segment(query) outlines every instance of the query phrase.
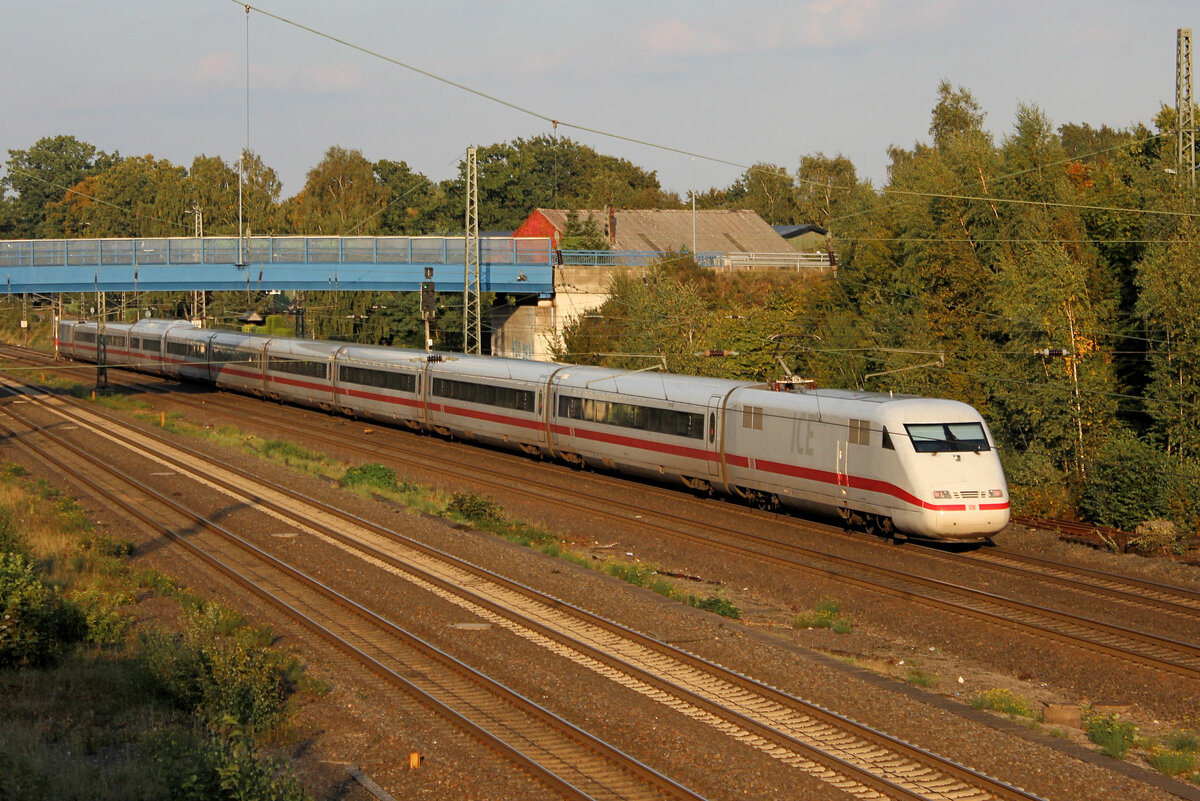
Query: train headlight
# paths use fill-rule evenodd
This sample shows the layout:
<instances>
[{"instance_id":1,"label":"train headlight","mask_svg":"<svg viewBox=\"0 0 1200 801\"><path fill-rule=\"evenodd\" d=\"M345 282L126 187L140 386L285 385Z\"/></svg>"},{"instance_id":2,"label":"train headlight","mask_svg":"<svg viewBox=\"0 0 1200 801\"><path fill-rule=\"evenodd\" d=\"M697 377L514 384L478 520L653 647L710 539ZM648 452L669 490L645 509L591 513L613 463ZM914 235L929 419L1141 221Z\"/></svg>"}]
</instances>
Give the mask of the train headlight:
<instances>
[{"instance_id":1,"label":"train headlight","mask_svg":"<svg viewBox=\"0 0 1200 801\"><path fill-rule=\"evenodd\" d=\"M988 492L988 498L1002 498L1004 495L1003 490L999 489L990 489Z\"/></svg>"},{"instance_id":2,"label":"train headlight","mask_svg":"<svg viewBox=\"0 0 1200 801\"><path fill-rule=\"evenodd\" d=\"M933 495L934 499L950 499L952 496L951 492L946 490L934 490Z\"/></svg>"}]
</instances>

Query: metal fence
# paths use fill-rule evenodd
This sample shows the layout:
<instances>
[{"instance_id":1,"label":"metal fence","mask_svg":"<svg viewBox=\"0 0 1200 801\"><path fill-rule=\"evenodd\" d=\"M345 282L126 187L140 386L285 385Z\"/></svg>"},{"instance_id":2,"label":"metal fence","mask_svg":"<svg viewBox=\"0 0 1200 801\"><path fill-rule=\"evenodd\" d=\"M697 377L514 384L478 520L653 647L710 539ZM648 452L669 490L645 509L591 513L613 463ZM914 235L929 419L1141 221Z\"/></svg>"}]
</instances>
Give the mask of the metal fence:
<instances>
[{"instance_id":1,"label":"metal fence","mask_svg":"<svg viewBox=\"0 0 1200 801\"><path fill-rule=\"evenodd\" d=\"M235 237L32 240L0 241L0 267L238 264L239 260L239 239ZM299 237L247 237L241 241L240 263L250 264L321 263L455 264L464 263L465 241L463 237ZM551 263L550 240L542 238L486 238L480 240L481 262L485 264L546 265Z\"/></svg>"}]
</instances>

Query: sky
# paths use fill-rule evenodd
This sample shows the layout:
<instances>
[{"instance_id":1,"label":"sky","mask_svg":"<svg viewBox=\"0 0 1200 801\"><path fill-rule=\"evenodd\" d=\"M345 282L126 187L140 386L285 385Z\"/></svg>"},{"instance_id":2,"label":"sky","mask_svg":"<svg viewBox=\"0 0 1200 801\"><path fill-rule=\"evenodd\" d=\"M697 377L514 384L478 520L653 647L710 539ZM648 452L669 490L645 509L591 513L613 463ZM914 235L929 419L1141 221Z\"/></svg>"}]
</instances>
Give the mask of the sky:
<instances>
[{"instance_id":1,"label":"sky","mask_svg":"<svg viewBox=\"0 0 1200 801\"><path fill-rule=\"evenodd\" d=\"M50 136L68 134L123 157L150 154L186 167L200 154L234 160L247 143L283 180L283 197L294 195L331 145L360 150L366 158L402 161L436 181L454 176L467 147L555 133L549 119L561 121L557 133L655 172L664 188L681 193L730 185L753 162L770 162L794 171L805 154L845 155L878 187L886 182L887 149L929 140L929 118L942 80L968 89L986 113L985 127L1000 141L1011 132L1019 103L1035 104L1057 125L1070 122L1119 127L1151 122L1162 104L1174 105L1176 30L1200 27L1200 3L1171 0L742 0L473 1L469 0L257 0L251 13L230 0L40 0L7 4L0 34L0 157ZM265 15L259 9L511 104L497 103Z\"/></svg>"}]
</instances>

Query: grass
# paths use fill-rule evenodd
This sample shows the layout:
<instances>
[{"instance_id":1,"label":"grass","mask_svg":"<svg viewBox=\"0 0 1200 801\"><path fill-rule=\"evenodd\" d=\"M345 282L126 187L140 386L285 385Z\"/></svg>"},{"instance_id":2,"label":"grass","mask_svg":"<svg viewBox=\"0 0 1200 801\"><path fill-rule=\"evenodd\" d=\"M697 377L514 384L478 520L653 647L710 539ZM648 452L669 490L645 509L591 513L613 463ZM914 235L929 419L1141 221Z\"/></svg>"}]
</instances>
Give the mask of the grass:
<instances>
[{"instance_id":1,"label":"grass","mask_svg":"<svg viewBox=\"0 0 1200 801\"><path fill-rule=\"evenodd\" d=\"M1085 730L1090 740L1100 747L1100 753L1114 758L1123 759L1136 741L1137 735L1136 726L1130 721L1125 721L1114 715L1100 715L1089 717L1085 722Z\"/></svg>"},{"instance_id":2,"label":"grass","mask_svg":"<svg viewBox=\"0 0 1200 801\"><path fill-rule=\"evenodd\" d=\"M0 797L17 801L50 798L86 798L106 801L129 798L229 798L290 800L304 798L300 786L282 764L259 757L256 733L285 730L292 687L307 686L296 660L270 648L271 632L249 625L237 614L178 589L177 583L151 570L131 568L125 561L133 547L94 528L83 509L45 481L29 481L16 465L0 465L0 551L31 556L46 599L74 611L80 636L62 640L44 667L18 666L0 670ZM178 605L180 629L167 631L145 626L135 637L130 611L138 599L156 595ZM35 633L28 618L21 618L22 635ZM145 645L148 638L164 643L157 653ZM177 666L175 671L154 670L155 664ZM10 592L13 584L0 584L0 592Z\"/></svg>"},{"instance_id":3,"label":"grass","mask_svg":"<svg viewBox=\"0 0 1200 801\"><path fill-rule=\"evenodd\" d=\"M934 673L929 672L918 666L913 666L908 670L904 680L908 683L915 686L927 689L935 687L939 681L939 677Z\"/></svg>"},{"instance_id":4,"label":"grass","mask_svg":"<svg viewBox=\"0 0 1200 801\"><path fill-rule=\"evenodd\" d=\"M1163 737L1160 742L1151 745L1146 758L1150 765L1164 775L1183 778L1194 783L1200 783L1200 772L1196 772L1200 764L1200 736L1194 731L1180 731L1171 733Z\"/></svg>"},{"instance_id":5,"label":"grass","mask_svg":"<svg viewBox=\"0 0 1200 801\"><path fill-rule=\"evenodd\" d=\"M1018 717L1033 718L1033 711L1030 702L1006 689L992 689L978 692L972 695L969 701L970 705L977 709L985 709L1006 714L1013 718Z\"/></svg>"},{"instance_id":6,"label":"grass","mask_svg":"<svg viewBox=\"0 0 1200 801\"><path fill-rule=\"evenodd\" d=\"M828 628L839 634L851 633L853 626L851 619L847 616L838 615L841 609L840 602L830 597L819 600L814 609L796 614L792 620L793 629L803 629Z\"/></svg>"}]
</instances>

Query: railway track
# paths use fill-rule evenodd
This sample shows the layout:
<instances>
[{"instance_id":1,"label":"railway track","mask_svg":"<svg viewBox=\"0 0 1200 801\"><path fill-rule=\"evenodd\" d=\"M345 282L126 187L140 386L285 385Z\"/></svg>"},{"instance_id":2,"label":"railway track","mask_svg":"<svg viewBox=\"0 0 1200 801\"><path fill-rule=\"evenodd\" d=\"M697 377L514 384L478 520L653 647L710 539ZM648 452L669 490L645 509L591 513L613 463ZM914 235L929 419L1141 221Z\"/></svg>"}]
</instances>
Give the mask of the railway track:
<instances>
[{"instance_id":1,"label":"railway track","mask_svg":"<svg viewBox=\"0 0 1200 801\"><path fill-rule=\"evenodd\" d=\"M228 579L254 593L352 659L364 665L392 685L421 700L507 758L562 797L570 799L701 799L694 793L480 673L359 604L259 548L213 520L193 512L175 500L107 466L104 458L95 456L9 409L5 409L16 424L0 423L0 428L37 458L44 460L182 547ZM196 525L214 537L201 542L195 536ZM94 425L85 419L67 417L82 428ZM121 435L109 432L109 442L122 440Z\"/></svg>"},{"instance_id":2,"label":"railway track","mask_svg":"<svg viewBox=\"0 0 1200 801\"><path fill-rule=\"evenodd\" d=\"M418 462L424 472L442 473L449 481L469 476L471 481L506 497L514 494L626 522L636 515L640 524L657 528L662 533L794 569L821 575L894 596L919 600L923 603L1191 678L1200 676L1200 647L1193 642L1163 637L939 580L920 576L802 546L786 539L787 528L817 529L827 536L843 535L834 527L777 516L771 518L784 524L785 537L758 536L689 516L670 515L633 501L619 492L626 480L609 477L615 496L623 496L625 511L616 512L583 496L557 471L544 471L548 480L537 487L497 477L496 471L479 468L474 455L458 458L395 442L365 445L361 438L310 430L298 435L326 447L357 452L372 460L386 455L400 462ZM1028 576L1030 571L1044 581L1135 606L1151 607L1190 619L1196 613L1197 594L1183 588L1152 584L1059 565L1054 569L1010 553L1008 559L935 552L933 557ZM208 414L223 413L297 437L294 427L282 425L270 415L246 411L244 402L231 407L223 393L202 401L174 396L173 401ZM134 390L162 392L162 387L143 383L131 385ZM728 505L729 510L762 518L762 514Z\"/></svg>"},{"instance_id":3,"label":"railway track","mask_svg":"<svg viewBox=\"0 0 1200 801\"><path fill-rule=\"evenodd\" d=\"M690 717L711 724L733 738L863 798L1031 798L1027 794L731 672L552 599L347 515L221 466L197 466L204 458L138 432L117 434L119 422L86 410L57 408L77 424L111 440L119 437L148 458L163 459L162 453L180 452L170 458L174 470L193 472L277 516L288 515L292 525L355 550L363 557L424 586L536 643Z\"/></svg>"},{"instance_id":4,"label":"railway track","mask_svg":"<svg viewBox=\"0 0 1200 801\"><path fill-rule=\"evenodd\" d=\"M668 514L623 494L623 511L614 513L608 505L589 500L553 471L547 471L547 481L537 486L502 478L470 457L431 456L428 451L391 442L366 444L359 438L310 429L300 432L269 415L246 411L244 403L227 406L221 395L201 401L173 396L172 401L206 414L221 413L330 448L359 453L365 459L391 458L400 462L419 463L423 472L440 473L450 481L466 478L506 498L518 493L537 501L626 522L632 517L670 536L770 562L775 565L834 578L867 589L920 602L996 624L1003 625L1190 678L1200 677L1200 646L1194 643L1155 635L934 578L925 577L798 544L784 537L766 537L711 523L694 516ZM1042 566L1035 571L1040 577L1092 594L1103 594L1129 604L1156 606L1187 617L1195 615L1196 595L1183 588L1140 586L1137 582L1110 577L1105 584L1096 583L1095 570L1070 580L1071 570L1060 566L1055 575ZM1010 572L1022 570L1018 561L935 552L937 558L985 566ZM774 516L786 529L793 526L840 535L835 527ZM163 391L154 385L132 384L131 389ZM612 478L614 488L628 485L624 480ZM761 518L761 514L743 508L742 512Z\"/></svg>"}]
</instances>

